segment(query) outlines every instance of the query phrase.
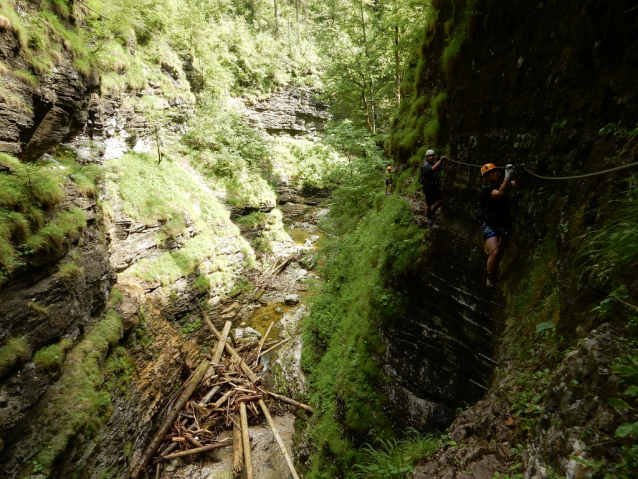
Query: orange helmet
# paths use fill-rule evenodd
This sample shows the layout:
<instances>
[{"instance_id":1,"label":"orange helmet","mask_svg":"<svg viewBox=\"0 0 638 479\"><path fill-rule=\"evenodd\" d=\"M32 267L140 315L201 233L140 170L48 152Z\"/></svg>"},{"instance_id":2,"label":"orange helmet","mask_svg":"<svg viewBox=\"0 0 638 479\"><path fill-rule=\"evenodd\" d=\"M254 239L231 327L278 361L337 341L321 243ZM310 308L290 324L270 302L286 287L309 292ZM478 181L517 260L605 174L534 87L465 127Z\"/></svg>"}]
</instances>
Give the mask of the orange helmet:
<instances>
[{"instance_id":1,"label":"orange helmet","mask_svg":"<svg viewBox=\"0 0 638 479\"><path fill-rule=\"evenodd\" d=\"M387 170L391 170L391 168L393 167L389 166L388 165Z\"/></svg>"},{"instance_id":2,"label":"orange helmet","mask_svg":"<svg viewBox=\"0 0 638 479\"><path fill-rule=\"evenodd\" d=\"M496 168L497 168L493 163L489 163L484 165L481 167L481 175L483 176L492 170Z\"/></svg>"}]
</instances>

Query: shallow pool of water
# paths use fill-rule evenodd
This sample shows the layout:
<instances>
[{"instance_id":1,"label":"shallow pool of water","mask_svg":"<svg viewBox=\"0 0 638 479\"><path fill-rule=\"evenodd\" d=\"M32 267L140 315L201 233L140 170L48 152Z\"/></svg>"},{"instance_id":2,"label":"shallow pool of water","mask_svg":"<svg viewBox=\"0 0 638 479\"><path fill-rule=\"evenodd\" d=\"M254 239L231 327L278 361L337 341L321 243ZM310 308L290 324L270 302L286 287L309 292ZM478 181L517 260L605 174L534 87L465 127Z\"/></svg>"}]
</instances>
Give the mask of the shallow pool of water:
<instances>
[{"instance_id":1,"label":"shallow pool of water","mask_svg":"<svg viewBox=\"0 0 638 479\"><path fill-rule=\"evenodd\" d=\"M280 335L281 331L280 326L280 320L283 315L293 307L280 302L274 302L254 310L253 314L246 321L247 325L253 328L263 335L265 334L272 321L275 322L268 336L269 339L280 339ZM277 308L281 308L284 312L281 314L275 313Z\"/></svg>"},{"instance_id":2,"label":"shallow pool of water","mask_svg":"<svg viewBox=\"0 0 638 479\"><path fill-rule=\"evenodd\" d=\"M286 232L290 235L297 245L301 246L305 245L306 240L313 236L321 238L324 235L319 231L310 232L304 229L290 228L286 228ZM316 241L313 246L316 250Z\"/></svg>"}]
</instances>

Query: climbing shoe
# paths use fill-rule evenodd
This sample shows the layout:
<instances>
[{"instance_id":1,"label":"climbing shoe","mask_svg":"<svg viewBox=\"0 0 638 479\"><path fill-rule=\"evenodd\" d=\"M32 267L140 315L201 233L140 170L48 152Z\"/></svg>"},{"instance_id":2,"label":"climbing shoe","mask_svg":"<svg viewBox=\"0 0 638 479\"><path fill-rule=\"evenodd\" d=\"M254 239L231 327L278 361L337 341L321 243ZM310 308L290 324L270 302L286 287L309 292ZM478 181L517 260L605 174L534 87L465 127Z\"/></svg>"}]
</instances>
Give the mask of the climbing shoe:
<instances>
[{"instance_id":1,"label":"climbing shoe","mask_svg":"<svg viewBox=\"0 0 638 479\"><path fill-rule=\"evenodd\" d=\"M487 282L486 284L488 288L490 288L495 289L498 281L497 275L495 274L488 274Z\"/></svg>"}]
</instances>

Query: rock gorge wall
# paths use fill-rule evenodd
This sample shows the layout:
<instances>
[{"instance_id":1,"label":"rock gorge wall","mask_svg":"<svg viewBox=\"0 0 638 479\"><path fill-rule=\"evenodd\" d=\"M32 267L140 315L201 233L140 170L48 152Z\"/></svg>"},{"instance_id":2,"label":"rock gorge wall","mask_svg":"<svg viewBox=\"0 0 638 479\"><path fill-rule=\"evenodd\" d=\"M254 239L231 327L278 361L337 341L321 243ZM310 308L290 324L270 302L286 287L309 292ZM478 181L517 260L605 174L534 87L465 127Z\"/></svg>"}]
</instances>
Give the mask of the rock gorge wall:
<instances>
[{"instance_id":1,"label":"rock gorge wall","mask_svg":"<svg viewBox=\"0 0 638 479\"><path fill-rule=\"evenodd\" d=\"M257 128L264 129L271 134L308 135L313 136L325 129L325 124L329 118L328 105L316 98L311 91L300 88L292 87L272 94L268 99L254 102L245 102L246 109L245 114L250 124Z\"/></svg>"},{"instance_id":2,"label":"rock gorge wall","mask_svg":"<svg viewBox=\"0 0 638 479\"><path fill-rule=\"evenodd\" d=\"M0 345L5 346L10 338L25 337L26 347L17 364L0 379L0 477L11 477L47 466L37 463L44 447L62 452L52 465L51 477L105 477L125 474L141 452L161 410L186 373L181 366L196 367L203 356L200 348L211 341L206 331L187 336L180 333L181 321L210 301L216 323L219 310L227 313L215 292L203 292L192 287L197 275L185 275L167 284L157 281L145 281L128 272L142 261L153 261L166 252L177 252L198 233L187 214L184 218L186 231L159 244L157 238L163 223L147 224L125 214L121 196L101 182L99 203L68 189L60 211L73 206L83 209L89 227L53 255L29 259L0 290ZM156 97L169 116L168 132L174 136L185 132L185 123L194 108L184 70L162 64L161 69L184 94L164 99L160 85L149 81L144 90L100 95L100 76L94 71L85 78L74 69L70 60L62 58L50 75L39 75L35 85L8 70L2 74L5 87L16 94L14 100L0 102L0 150L29 162L63 145L82 163L103 162L119 158L128 151L150 151L149 123L135 101L142 97ZM94 418L67 418L71 425L56 437L66 425L55 425L57 400L66 394L60 368L49 369L32 360L36 350L65 341L66 354L75 349L110 308L121 316L121 328L114 343L100 349L95 374L102 378L94 386L110 394L111 402L100 407ZM247 113L256 125L276 134L307 135L322 129L327 116L324 106L305 91L293 89L277 93ZM227 214L215 226L223 230L215 246L215 263L223 265L228 276L239 276L245 268L249 248ZM30 70L27 62L19 56L15 35L0 28L0 60L14 70ZM116 389L100 382L113 382L101 368L112 358L123 363ZM57 275L60 265L72 256L81 273L70 283ZM188 165L182 162L183 174L204 190L208 189ZM69 414L79 416L87 411L69 408ZM88 400L79 395L75 406ZM241 317L233 313L234 322L239 323ZM111 205L103 215L104 203ZM116 350L125 348L124 357Z\"/></svg>"},{"instance_id":3,"label":"rock gorge wall","mask_svg":"<svg viewBox=\"0 0 638 479\"><path fill-rule=\"evenodd\" d=\"M535 254L546 245L556 243L559 310L556 331L563 349L583 342L584 348L553 371L539 422L523 465L527 477L546 477L550 469L569 476L587 470L569 458L570 454L583 454L583 424L594 424L600 441L613 438L613 429L628 418L599 400L617 394L617 380L608 369L620 351L611 338L622 333L622 322L600 328L607 320L589 312L605 297L600 286L590 283L574 268L587 234L605 221L605 213L595 212L611 193L627 190L622 178L635 177L634 169L606 176L564 181L543 180L523 172L519 190L511 193L515 232L501 267L503 293L485 289L485 264L478 222L473 219L476 192L482 184L478 167L447 163L444 169L445 204L439 227L431 232L432 253L418 277L407 281L413 303L398 328L385 331L389 349L384 359L391 377L399 379L388 390L411 405L408 422L398 410L397 422L425 425L434 410L443 423L452 419L452 409L481 398L485 391L469 379L492 389L487 398L453 424L452 431L463 431L454 438L472 446L452 451L417 477L465 477L463 469L490 478L495 471L506 472L502 463L513 458L508 448L498 449L517 435L503 424L512 413L505 398L513 392L511 377L508 389L506 363L490 378L495 365L480 354L500 362L505 347L489 336L501 337L505 328L491 319L512 324L526 320L512 311L511 300L522 291L521 282L534 266ZM510 2L505 4L484 0L472 2L432 2L436 20L428 27L417 70L415 98L427 97L428 103L443 92L446 99L435 108L421 110L408 99L403 113L430 115L441 125L433 137L418 131L416 145L394 144L393 153L398 162L406 162L418 148L431 144L448 149L450 158L475 165L522 163L537 174L553 177L597 171L637 161L637 143L633 137L614 134L617 128L635 129L637 122L635 76L638 66L638 13L631 2L575 1ZM576 396L565 384L575 372L574 357L585 371L606 371L606 375L578 375L583 387ZM638 284L628 270L625 277L630 299L638 298ZM440 58L459 35L461 48L445 62Z\"/></svg>"}]
</instances>

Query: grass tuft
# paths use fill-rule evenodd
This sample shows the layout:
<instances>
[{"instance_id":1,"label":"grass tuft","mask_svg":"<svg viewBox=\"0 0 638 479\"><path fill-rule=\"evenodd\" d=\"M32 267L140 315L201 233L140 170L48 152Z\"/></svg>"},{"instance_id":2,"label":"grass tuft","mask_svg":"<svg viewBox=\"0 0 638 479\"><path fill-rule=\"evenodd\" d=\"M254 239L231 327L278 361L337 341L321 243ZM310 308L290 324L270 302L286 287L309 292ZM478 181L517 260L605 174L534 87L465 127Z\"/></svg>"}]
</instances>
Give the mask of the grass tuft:
<instances>
[{"instance_id":1,"label":"grass tuft","mask_svg":"<svg viewBox=\"0 0 638 479\"><path fill-rule=\"evenodd\" d=\"M82 270L73 262L67 262L62 265L57 273L58 277L62 279L67 285L67 286L71 286L76 278L81 274Z\"/></svg>"},{"instance_id":2,"label":"grass tuft","mask_svg":"<svg viewBox=\"0 0 638 479\"><path fill-rule=\"evenodd\" d=\"M59 343L43 347L36 352L33 357L33 361L40 367L47 371L52 372L60 370L64 361L67 351L72 347L72 340L66 338L59 342Z\"/></svg>"},{"instance_id":3,"label":"grass tuft","mask_svg":"<svg viewBox=\"0 0 638 479\"><path fill-rule=\"evenodd\" d=\"M31 311L39 316L43 317L47 317L49 316L49 312L47 306L33 301L28 302L28 307Z\"/></svg>"},{"instance_id":4,"label":"grass tuft","mask_svg":"<svg viewBox=\"0 0 638 479\"><path fill-rule=\"evenodd\" d=\"M31 354L27 341L24 337L19 337L17 338L9 339L0 349L0 378L3 378L7 374L15 367L28 360Z\"/></svg>"},{"instance_id":5,"label":"grass tuft","mask_svg":"<svg viewBox=\"0 0 638 479\"><path fill-rule=\"evenodd\" d=\"M204 275L200 275L194 282L191 288L201 294L209 293L211 287L211 283L209 278Z\"/></svg>"}]
</instances>

